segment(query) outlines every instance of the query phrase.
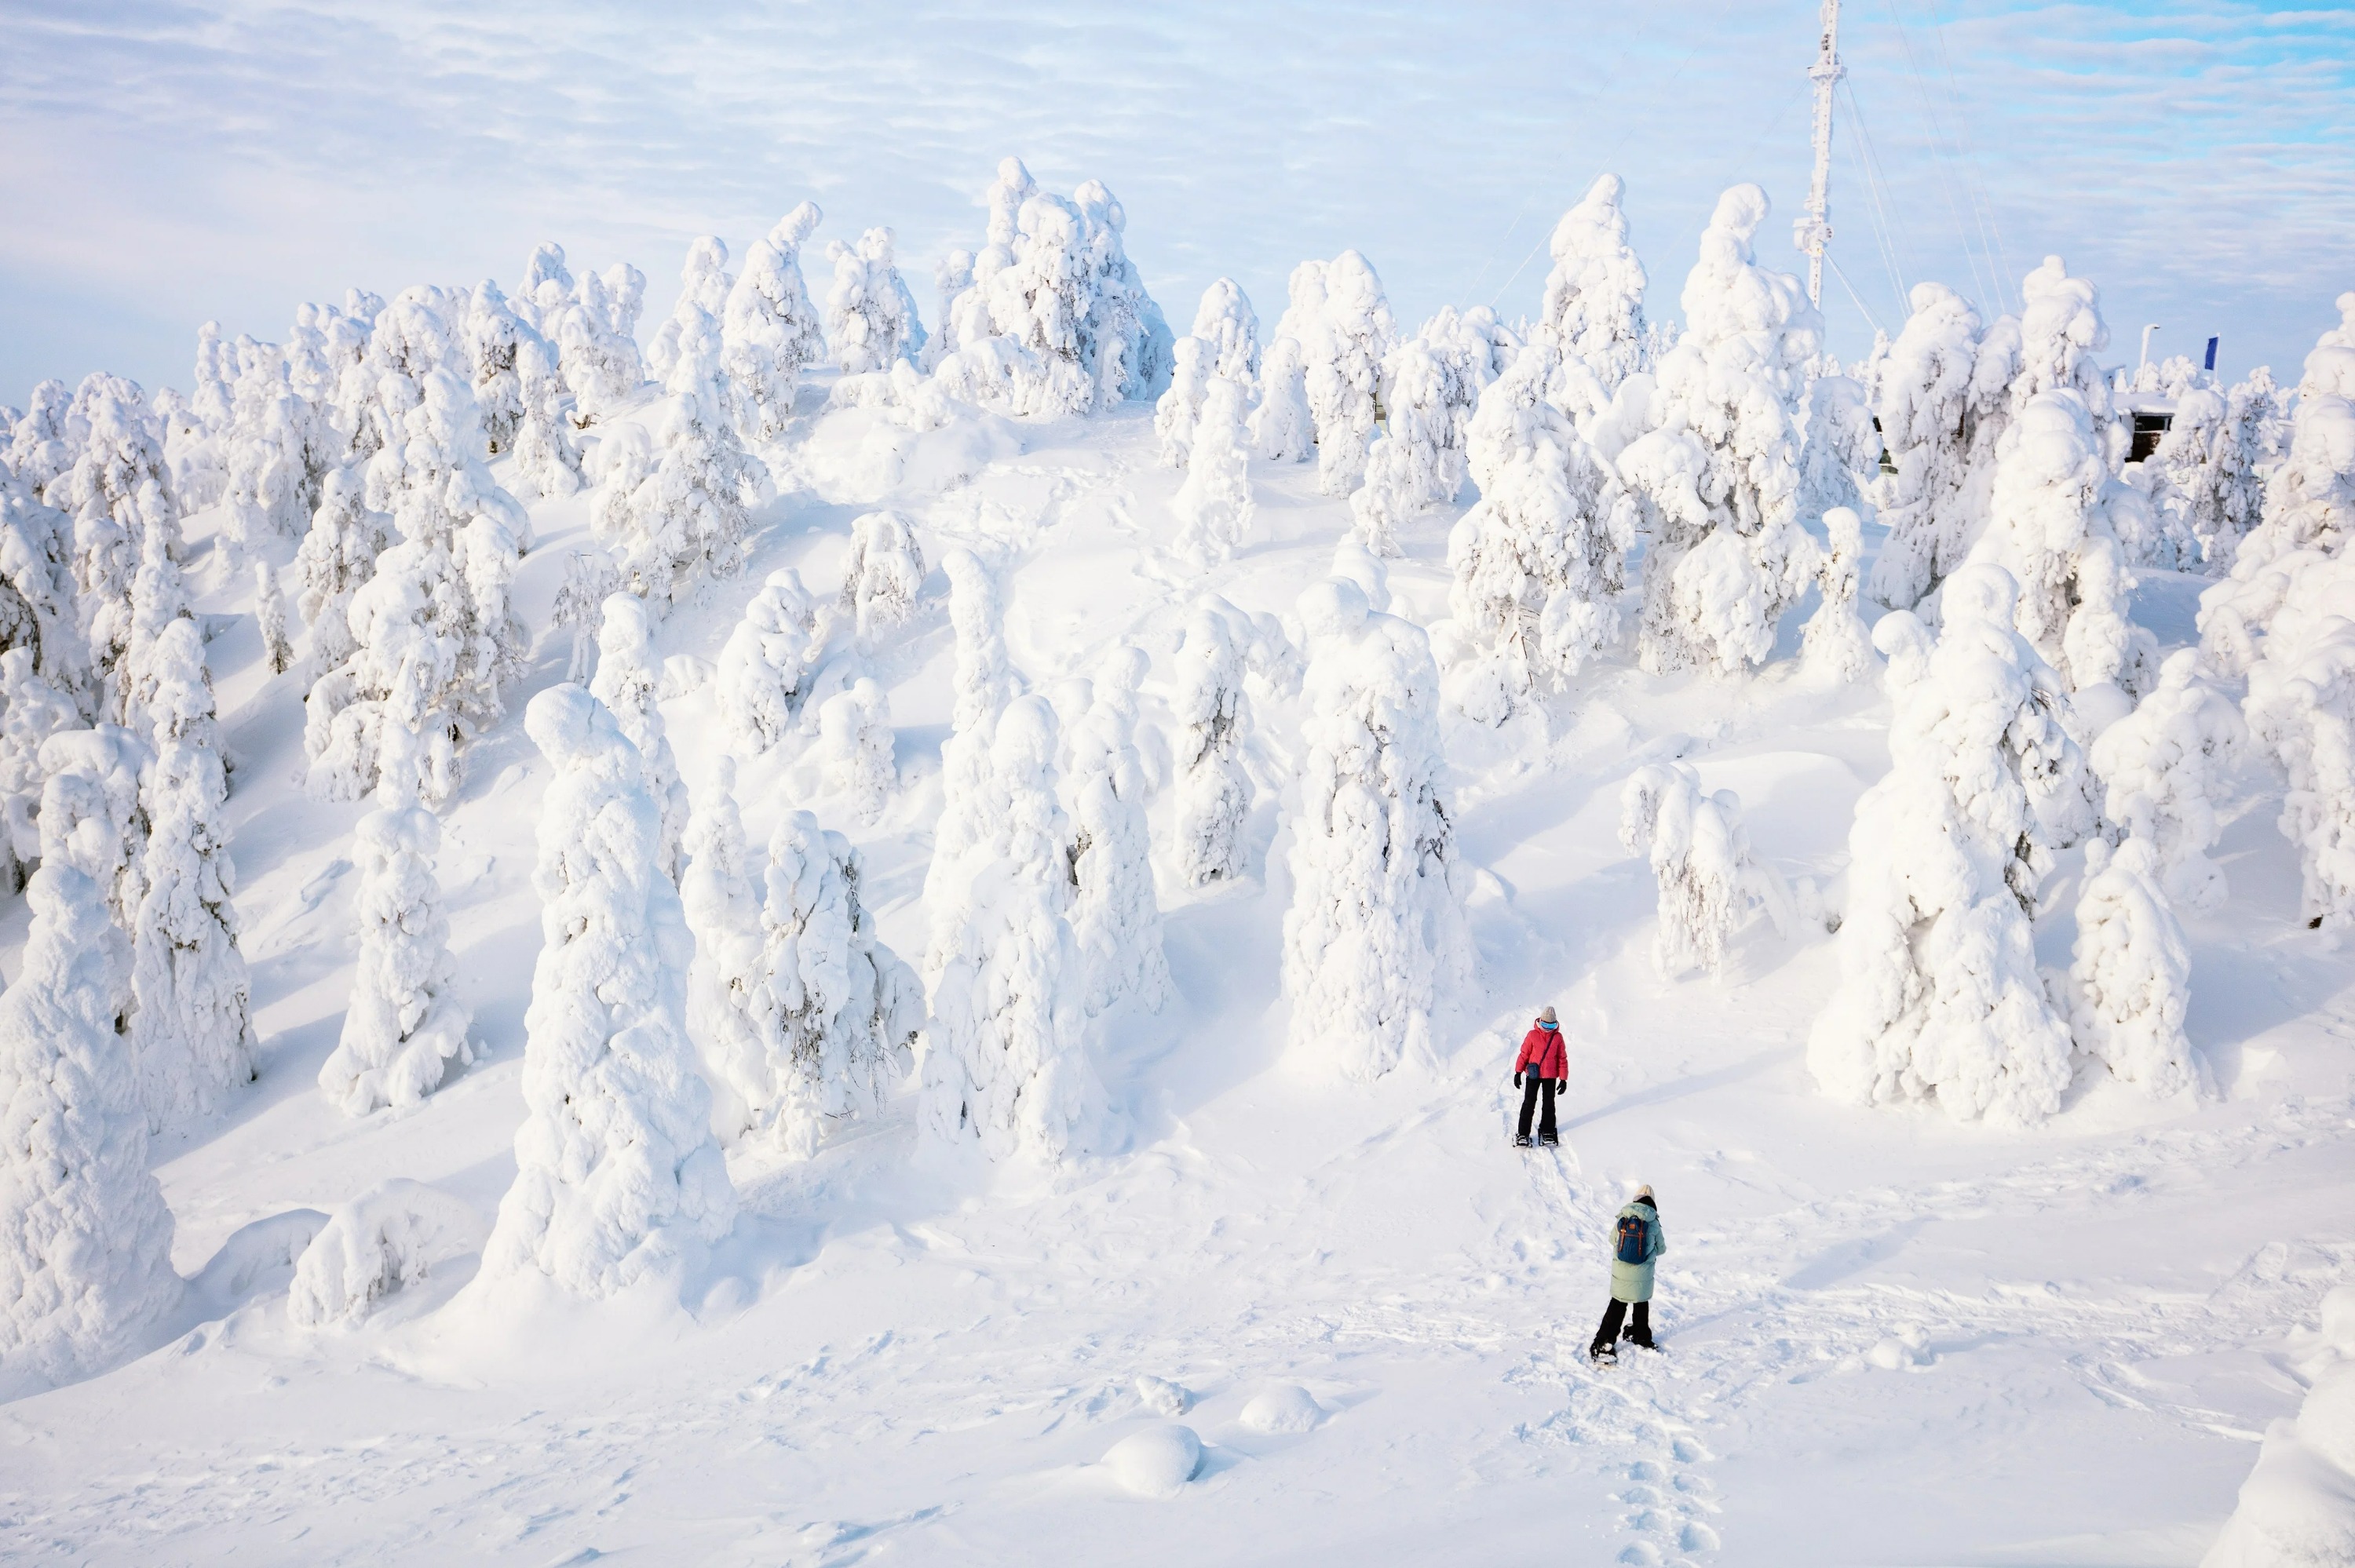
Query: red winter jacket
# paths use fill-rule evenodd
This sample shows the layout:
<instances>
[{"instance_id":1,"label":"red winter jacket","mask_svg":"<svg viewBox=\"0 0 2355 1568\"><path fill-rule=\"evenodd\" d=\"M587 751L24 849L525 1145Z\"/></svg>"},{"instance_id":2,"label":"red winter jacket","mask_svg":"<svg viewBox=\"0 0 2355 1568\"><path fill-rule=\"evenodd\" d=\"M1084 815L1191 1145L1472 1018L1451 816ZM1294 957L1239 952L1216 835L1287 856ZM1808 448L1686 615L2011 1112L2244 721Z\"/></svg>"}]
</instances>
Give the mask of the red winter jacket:
<instances>
[{"instance_id":1,"label":"red winter jacket","mask_svg":"<svg viewBox=\"0 0 2355 1568\"><path fill-rule=\"evenodd\" d=\"M1525 1037L1514 1071L1518 1075L1527 1072L1541 1078L1566 1079L1566 1052L1560 1030L1533 1027Z\"/></svg>"}]
</instances>

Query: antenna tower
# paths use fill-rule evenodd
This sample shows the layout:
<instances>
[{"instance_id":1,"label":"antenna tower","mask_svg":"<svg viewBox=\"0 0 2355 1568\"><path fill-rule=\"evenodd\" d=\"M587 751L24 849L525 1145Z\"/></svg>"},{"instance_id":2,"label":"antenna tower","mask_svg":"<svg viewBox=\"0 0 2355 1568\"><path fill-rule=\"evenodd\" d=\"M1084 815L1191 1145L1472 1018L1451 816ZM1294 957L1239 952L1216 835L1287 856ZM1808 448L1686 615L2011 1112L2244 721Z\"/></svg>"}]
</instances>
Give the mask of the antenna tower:
<instances>
[{"instance_id":1,"label":"antenna tower","mask_svg":"<svg viewBox=\"0 0 2355 1568\"><path fill-rule=\"evenodd\" d=\"M1808 74L1815 84L1813 130L1814 164L1810 190L1803 216L1795 226L1795 244L1809 257L1808 289L1811 302L1820 307L1824 255L1832 232L1828 215L1832 140L1834 90L1846 72L1837 52L1839 0L1823 0L1819 54Z\"/></svg>"}]
</instances>

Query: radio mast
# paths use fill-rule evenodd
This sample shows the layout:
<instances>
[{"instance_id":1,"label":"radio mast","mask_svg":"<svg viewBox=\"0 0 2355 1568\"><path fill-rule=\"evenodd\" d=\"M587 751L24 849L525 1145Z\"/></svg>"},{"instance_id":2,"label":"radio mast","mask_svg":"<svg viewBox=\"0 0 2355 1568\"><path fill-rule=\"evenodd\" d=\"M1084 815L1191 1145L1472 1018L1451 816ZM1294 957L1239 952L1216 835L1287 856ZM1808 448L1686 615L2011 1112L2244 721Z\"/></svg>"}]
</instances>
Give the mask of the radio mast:
<instances>
[{"instance_id":1,"label":"radio mast","mask_svg":"<svg viewBox=\"0 0 2355 1568\"><path fill-rule=\"evenodd\" d=\"M1813 134L1814 168L1805 215L1795 225L1795 244L1809 257L1808 289L1811 303L1820 306L1825 250L1833 232L1828 216L1830 169L1834 90L1846 72L1837 52L1839 0L1823 0L1819 56L1808 72L1815 85Z\"/></svg>"}]
</instances>

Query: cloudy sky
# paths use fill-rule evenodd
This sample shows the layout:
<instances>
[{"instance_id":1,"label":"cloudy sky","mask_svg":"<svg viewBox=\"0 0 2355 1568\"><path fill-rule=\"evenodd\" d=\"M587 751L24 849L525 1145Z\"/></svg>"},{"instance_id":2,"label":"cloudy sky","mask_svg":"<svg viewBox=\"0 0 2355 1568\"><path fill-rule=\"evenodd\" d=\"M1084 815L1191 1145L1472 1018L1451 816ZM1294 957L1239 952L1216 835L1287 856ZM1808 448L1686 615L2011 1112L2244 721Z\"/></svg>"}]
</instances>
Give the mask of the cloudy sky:
<instances>
[{"instance_id":1,"label":"cloudy sky","mask_svg":"<svg viewBox=\"0 0 2355 1568\"><path fill-rule=\"evenodd\" d=\"M1599 171L1622 172L1656 313L1670 315L1709 207L1726 184L1758 180L1776 203L1763 255L1796 270L1787 222L1806 195L1812 0L1498 4L1196 0L1167 6L1053 0L674 4L359 0L0 0L0 401L19 403L34 380L103 367L185 387L198 323L278 338L302 299L517 276L535 242L558 238L579 264L631 260L651 275L650 309L666 307L687 239L712 231L738 250L805 196L826 210L817 242L888 223L929 316L932 260L978 233L978 200L998 156L1018 153L1050 189L1100 177L1126 205L1131 254L1180 324L1211 277L1232 274L1272 321L1292 263L1355 245L1373 261L1404 320L1448 302L1533 308L1550 222ZM2101 285L2115 361L2132 361L2142 323L2160 323L2157 352L2189 352L2221 332L2224 368L2294 368L2355 276L2355 7L2274 12L2220 0L2108 6L1976 0L1849 0L1834 196L1838 278L1826 283L1834 347L1857 353L1902 315L1902 287L1933 277L1998 307L2047 251Z\"/></svg>"}]
</instances>

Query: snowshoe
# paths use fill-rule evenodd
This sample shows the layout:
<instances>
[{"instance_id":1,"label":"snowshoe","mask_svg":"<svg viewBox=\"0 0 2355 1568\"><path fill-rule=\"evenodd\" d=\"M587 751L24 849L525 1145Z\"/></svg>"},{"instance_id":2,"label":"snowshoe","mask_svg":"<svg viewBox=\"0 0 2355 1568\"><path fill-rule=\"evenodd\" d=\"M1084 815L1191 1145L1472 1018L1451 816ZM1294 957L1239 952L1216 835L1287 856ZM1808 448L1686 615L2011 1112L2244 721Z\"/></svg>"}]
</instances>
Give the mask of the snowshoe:
<instances>
[{"instance_id":1,"label":"snowshoe","mask_svg":"<svg viewBox=\"0 0 2355 1568\"><path fill-rule=\"evenodd\" d=\"M1558 1136L1552 1135L1541 1135L1539 1139L1540 1144L1543 1147L1550 1149L1560 1147L1560 1139Z\"/></svg>"},{"instance_id":2,"label":"snowshoe","mask_svg":"<svg viewBox=\"0 0 2355 1568\"><path fill-rule=\"evenodd\" d=\"M1617 1358L1617 1348L1615 1344L1603 1347L1590 1347L1590 1357L1599 1366L1609 1366L1614 1364Z\"/></svg>"},{"instance_id":3,"label":"snowshoe","mask_svg":"<svg viewBox=\"0 0 2355 1568\"><path fill-rule=\"evenodd\" d=\"M1514 1146L1518 1148L1527 1148L1531 1147L1531 1139L1525 1135L1517 1135L1514 1139Z\"/></svg>"}]
</instances>

